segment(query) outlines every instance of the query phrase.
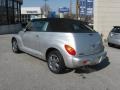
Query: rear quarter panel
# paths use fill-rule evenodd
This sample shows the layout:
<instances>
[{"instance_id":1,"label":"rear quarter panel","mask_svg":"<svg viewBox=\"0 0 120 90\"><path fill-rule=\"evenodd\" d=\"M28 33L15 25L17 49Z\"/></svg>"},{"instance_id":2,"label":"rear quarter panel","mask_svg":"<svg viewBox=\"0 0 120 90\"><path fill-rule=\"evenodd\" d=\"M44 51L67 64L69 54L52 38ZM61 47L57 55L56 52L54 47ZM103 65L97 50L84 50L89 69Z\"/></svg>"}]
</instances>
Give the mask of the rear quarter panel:
<instances>
[{"instance_id":1,"label":"rear quarter panel","mask_svg":"<svg viewBox=\"0 0 120 90\"><path fill-rule=\"evenodd\" d=\"M44 54L44 58L45 56L46 51L50 48L54 48L58 49L61 53L62 54L65 50L64 49L64 45L69 43L69 42L68 38L69 34L60 33L50 32L41 32L40 35L40 45L41 49L40 49L43 54Z\"/></svg>"},{"instance_id":2,"label":"rear quarter panel","mask_svg":"<svg viewBox=\"0 0 120 90\"><path fill-rule=\"evenodd\" d=\"M68 66L70 62L68 62L68 58L71 59L71 63L72 61L72 56L68 54L64 47L65 44L72 45L70 46L74 47L74 44L73 43L69 41L70 37L71 37L72 40L72 34L70 33L63 33L49 32L42 32L40 38L40 40L41 44L40 42L41 51L43 55L42 59L46 60L46 53L49 48L54 48L58 50L59 50L59 51L63 57L64 59L65 65Z\"/></svg>"}]
</instances>

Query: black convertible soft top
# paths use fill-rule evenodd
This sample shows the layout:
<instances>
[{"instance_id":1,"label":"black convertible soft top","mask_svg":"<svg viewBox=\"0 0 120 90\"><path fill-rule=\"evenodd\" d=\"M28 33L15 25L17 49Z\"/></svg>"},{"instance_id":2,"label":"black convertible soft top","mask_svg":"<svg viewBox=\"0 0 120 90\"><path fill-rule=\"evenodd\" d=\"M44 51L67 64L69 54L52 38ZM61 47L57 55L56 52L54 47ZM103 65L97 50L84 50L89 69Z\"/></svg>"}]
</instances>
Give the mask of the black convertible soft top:
<instances>
[{"instance_id":1,"label":"black convertible soft top","mask_svg":"<svg viewBox=\"0 0 120 90\"><path fill-rule=\"evenodd\" d=\"M44 18L42 19L35 19L31 21L34 22L38 22L38 26L35 25L37 24L33 24L37 27L40 27L40 22L42 26L42 24L44 24L44 21L49 23L47 27L47 31L50 32L65 32L80 33L91 33L96 32L94 30L87 26L85 22L77 20L62 18ZM41 22L42 20L43 22Z\"/></svg>"},{"instance_id":2,"label":"black convertible soft top","mask_svg":"<svg viewBox=\"0 0 120 90\"><path fill-rule=\"evenodd\" d=\"M42 21L55 22L66 22L64 21L71 22L75 22L76 21L83 24L87 24L87 22L85 22L78 20L71 19L63 18L43 18L39 19L33 19L32 22L37 21Z\"/></svg>"}]
</instances>

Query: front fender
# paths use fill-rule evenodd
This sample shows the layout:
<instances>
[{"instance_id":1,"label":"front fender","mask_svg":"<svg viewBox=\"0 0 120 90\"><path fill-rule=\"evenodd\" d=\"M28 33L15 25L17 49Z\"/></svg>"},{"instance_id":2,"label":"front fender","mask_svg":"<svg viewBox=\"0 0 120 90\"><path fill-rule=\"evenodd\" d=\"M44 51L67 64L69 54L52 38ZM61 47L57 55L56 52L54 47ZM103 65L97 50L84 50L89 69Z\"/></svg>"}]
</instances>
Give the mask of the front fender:
<instances>
[{"instance_id":1,"label":"front fender","mask_svg":"<svg viewBox=\"0 0 120 90\"><path fill-rule=\"evenodd\" d=\"M22 39L20 35L13 35L12 38L11 42L13 39L16 39L20 50L21 50L23 46Z\"/></svg>"}]
</instances>

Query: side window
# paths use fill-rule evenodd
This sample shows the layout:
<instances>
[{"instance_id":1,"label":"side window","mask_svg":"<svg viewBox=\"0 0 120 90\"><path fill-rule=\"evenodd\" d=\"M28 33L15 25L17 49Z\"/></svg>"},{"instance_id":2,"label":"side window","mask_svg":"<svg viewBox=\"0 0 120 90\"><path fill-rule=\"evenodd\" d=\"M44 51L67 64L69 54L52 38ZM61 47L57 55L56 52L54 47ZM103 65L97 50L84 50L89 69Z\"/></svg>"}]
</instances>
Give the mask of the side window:
<instances>
[{"instance_id":1,"label":"side window","mask_svg":"<svg viewBox=\"0 0 120 90\"><path fill-rule=\"evenodd\" d=\"M36 21L32 22L32 31L45 32L47 28L48 24L48 22L42 21Z\"/></svg>"},{"instance_id":2,"label":"side window","mask_svg":"<svg viewBox=\"0 0 120 90\"><path fill-rule=\"evenodd\" d=\"M76 31L80 30L80 27L78 25L74 24L73 25L73 29Z\"/></svg>"},{"instance_id":3,"label":"side window","mask_svg":"<svg viewBox=\"0 0 120 90\"><path fill-rule=\"evenodd\" d=\"M67 29L64 23L63 22L55 21L54 22L50 22L47 28L47 31L50 32L64 32L64 30L68 30Z\"/></svg>"}]
</instances>

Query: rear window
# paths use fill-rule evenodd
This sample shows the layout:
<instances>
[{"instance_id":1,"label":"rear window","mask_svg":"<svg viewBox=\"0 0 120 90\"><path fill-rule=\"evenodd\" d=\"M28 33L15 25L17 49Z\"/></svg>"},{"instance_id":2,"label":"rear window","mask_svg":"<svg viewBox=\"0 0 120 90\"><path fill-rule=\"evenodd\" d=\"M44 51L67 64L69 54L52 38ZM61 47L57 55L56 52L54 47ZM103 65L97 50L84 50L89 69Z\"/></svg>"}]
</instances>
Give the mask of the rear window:
<instances>
[{"instance_id":1,"label":"rear window","mask_svg":"<svg viewBox=\"0 0 120 90\"><path fill-rule=\"evenodd\" d=\"M116 33L120 33L120 27L114 27L112 31L112 32Z\"/></svg>"},{"instance_id":2,"label":"rear window","mask_svg":"<svg viewBox=\"0 0 120 90\"><path fill-rule=\"evenodd\" d=\"M73 21L75 20L71 21L73 20L69 21L53 21L49 23L48 30L46 31L57 32L66 32L79 33L91 33L96 32L94 30L87 25L83 24L78 21Z\"/></svg>"}]
</instances>

